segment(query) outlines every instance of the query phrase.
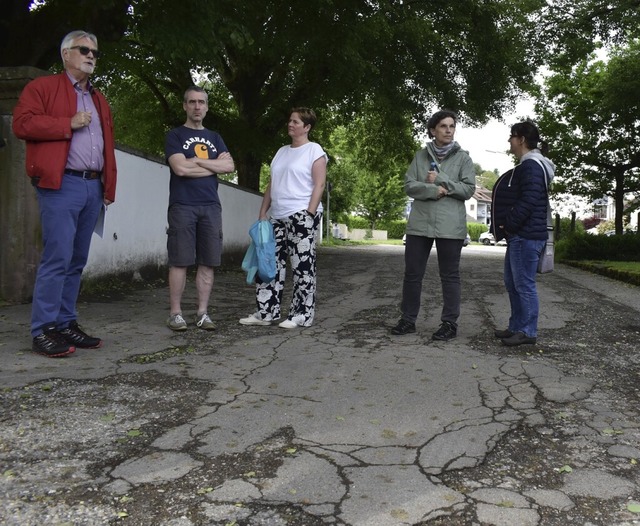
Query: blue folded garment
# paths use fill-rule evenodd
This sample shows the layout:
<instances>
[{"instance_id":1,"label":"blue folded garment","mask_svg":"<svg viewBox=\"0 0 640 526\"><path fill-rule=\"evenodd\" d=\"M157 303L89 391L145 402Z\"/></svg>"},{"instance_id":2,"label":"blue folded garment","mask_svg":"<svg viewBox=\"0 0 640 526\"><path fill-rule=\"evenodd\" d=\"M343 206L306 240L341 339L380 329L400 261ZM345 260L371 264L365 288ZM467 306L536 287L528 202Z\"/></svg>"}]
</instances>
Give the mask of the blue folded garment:
<instances>
[{"instance_id":1,"label":"blue folded garment","mask_svg":"<svg viewBox=\"0 0 640 526\"><path fill-rule=\"evenodd\" d=\"M251 243L248 248L242 263L242 268L247 274L246 280L248 284L254 284L256 273L263 282L271 282L276 276L275 241L273 226L269 220L258 220L249 228L249 235L251 239Z\"/></svg>"}]
</instances>

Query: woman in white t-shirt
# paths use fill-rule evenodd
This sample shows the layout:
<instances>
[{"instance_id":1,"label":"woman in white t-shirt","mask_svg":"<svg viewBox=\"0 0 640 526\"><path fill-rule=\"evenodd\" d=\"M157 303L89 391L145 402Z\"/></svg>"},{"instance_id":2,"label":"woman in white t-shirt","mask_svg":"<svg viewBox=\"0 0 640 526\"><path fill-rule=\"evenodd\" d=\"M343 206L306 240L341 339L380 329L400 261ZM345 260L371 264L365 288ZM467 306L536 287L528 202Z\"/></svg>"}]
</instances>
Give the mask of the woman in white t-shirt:
<instances>
[{"instance_id":1,"label":"woman in white t-shirt","mask_svg":"<svg viewBox=\"0 0 640 526\"><path fill-rule=\"evenodd\" d=\"M286 260L290 257L293 276L293 295L287 318L278 325L283 328L307 327L312 325L315 313L316 293L316 238L323 210L321 201L326 181L327 156L320 145L310 141L308 136L317 120L313 110L306 108L295 108L291 111L288 123L288 133L291 138L291 144L280 148L271 162L271 179L265 191L258 219L268 219L268 211L274 228L276 247L276 277L270 282L264 283L257 277L256 294L257 312L239 320L242 325L268 325L281 318L281 304L286 275Z\"/></svg>"}]
</instances>

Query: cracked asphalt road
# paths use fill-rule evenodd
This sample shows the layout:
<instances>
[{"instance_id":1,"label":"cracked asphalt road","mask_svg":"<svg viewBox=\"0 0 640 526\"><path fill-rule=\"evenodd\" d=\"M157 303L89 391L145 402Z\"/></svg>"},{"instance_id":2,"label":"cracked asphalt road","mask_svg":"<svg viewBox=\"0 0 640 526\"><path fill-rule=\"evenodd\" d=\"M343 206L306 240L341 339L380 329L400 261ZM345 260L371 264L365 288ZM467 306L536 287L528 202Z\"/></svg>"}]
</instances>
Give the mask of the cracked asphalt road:
<instances>
[{"instance_id":1,"label":"cracked asphalt road","mask_svg":"<svg viewBox=\"0 0 640 526\"><path fill-rule=\"evenodd\" d=\"M432 342L429 335L438 327L441 302L435 257L429 261L417 334L392 338L388 329L398 320L404 248L396 246L322 248L319 258L319 303L316 323L312 328L288 331L276 327L240 327L237 320L253 311L253 292L239 272L217 272L211 314L219 329L211 334L193 328L177 335L165 327L168 291L164 288L140 290L122 297L82 303L79 308L85 329L106 339L100 350L79 350L69 358L54 360L31 354L28 333L29 305L0 307L1 392L0 445L0 523L8 525L307 525L640 525L633 505L640 501L640 428L638 358L640 296L637 288L564 266L539 279L542 312L538 345L507 349L493 338L493 328L506 326L509 304L501 280L503 247L465 247L463 254L463 303L458 338L449 342ZM189 283L185 305L194 302L193 283Z\"/></svg>"}]
</instances>

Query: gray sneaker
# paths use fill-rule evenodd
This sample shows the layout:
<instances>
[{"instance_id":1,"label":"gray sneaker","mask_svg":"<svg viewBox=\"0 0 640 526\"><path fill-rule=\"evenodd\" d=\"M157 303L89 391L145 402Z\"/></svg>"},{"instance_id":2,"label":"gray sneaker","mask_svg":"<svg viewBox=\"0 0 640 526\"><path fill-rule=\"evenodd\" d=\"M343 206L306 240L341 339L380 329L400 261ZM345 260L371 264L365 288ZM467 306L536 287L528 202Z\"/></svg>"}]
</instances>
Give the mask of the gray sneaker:
<instances>
[{"instance_id":1,"label":"gray sneaker","mask_svg":"<svg viewBox=\"0 0 640 526\"><path fill-rule=\"evenodd\" d=\"M170 315L166 323L169 328L175 331L182 331L187 330L187 324L183 317L181 313L177 313L179 314Z\"/></svg>"},{"instance_id":2,"label":"gray sneaker","mask_svg":"<svg viewBox=\"0 0 640 526\"><path fill-rule=\"evenodd\" d=\"M215 330L215 326L207 313L205 313L200 315L198 314L195 315L195 322L196 326L202 329L207 330Z\"/></svg>"}]
</instances>

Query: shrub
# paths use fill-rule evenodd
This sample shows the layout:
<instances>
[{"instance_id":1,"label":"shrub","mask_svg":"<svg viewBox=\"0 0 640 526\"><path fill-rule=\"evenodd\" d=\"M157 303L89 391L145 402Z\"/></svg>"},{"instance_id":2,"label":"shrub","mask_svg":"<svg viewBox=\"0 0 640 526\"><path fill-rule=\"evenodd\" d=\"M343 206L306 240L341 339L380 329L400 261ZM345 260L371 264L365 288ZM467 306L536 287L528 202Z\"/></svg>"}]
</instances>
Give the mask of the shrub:
<instances>
[{"instance_id":1,"label":"shrub","mask_svg":"<svg viewBox=\"0 0 640 526\"><path fill-rule=\"evenodd\" d=\"M480 234L488 230L488 226L484 224L478 223L467 223L467 228L470 238L474 241L478 241Z\"/></svg>"},{"instance_id":2,"label":"shrub","mask_svg":"<svg viewBox=\"0 0 640 526\"><path fill-rule=\"evenodd\" d=\"M355 229L371 229L371 224L367 219L360 217L354 216L350 216L346 222L347 225L350 230Z\"/></svg>"},{"instance_id":3,"label":"shrub","mask_svg":"<svg viewBox=\"0 0 640 526\"><path fill-rule=\"evenodd\" d=\"M575 229L573 233L571 231L571 218L560 218L560 232L558 236L556 236L557 239L561 239L570 235L584 233L585 229L584 225L582 221L576 220L575 225ZM554 219L554 229L555 227L555 217Z\"/></svg>"},{"instance_id":4,"label":"shrub","mask_svg":"<svg viewBox=\"0 0 640 526\"><path fill-rule=\"evenodd\" d=\"M591 235L584 233L576 233L559 240L556 244L556 257L560 260L599 260L622 261L640 261L640 236L631 234L609 236L597 235Z\"/></svg>"},{"instance_id":5,"label":"shrub","mask_svg":"<svg viewBox=\"0 0 640 526\"><path fill-rule=\"evenodd\" d=\"M406 229L407 221L405 220L392 220L394 221L381 222L378 227L383 230L387 230L387 235L388 239L401 239L405 233Z\"/></svg>"},{"instance_id":6,"label":"shrub","mask_svg":"<svg viewBox=\"0 0 640 526\"><path fill-rule=\"evenodd\" d=\"M393 220L389 221L381 221L377 223L376 228L378 230L386 230L388 239L402 239L403 235L405 234L407 221L405 220ZM372 238L371 225L365 218L354 216L350 216L345 218L344 222L350 230L357 229L363 229L368 231L367 236Z\"/></svg>"},{"instance_id":7,"label":"shrub","mask_svg":"<svg viewBox=\"0 0 640 526\"><path fill-rule=\"evenodd\" d=\"M599 225L602 220L601 218L595 216L591 216L593 217L586 218L581 221L585 231L595 227Z\"/></svg>"}]
</instances>

